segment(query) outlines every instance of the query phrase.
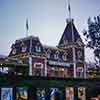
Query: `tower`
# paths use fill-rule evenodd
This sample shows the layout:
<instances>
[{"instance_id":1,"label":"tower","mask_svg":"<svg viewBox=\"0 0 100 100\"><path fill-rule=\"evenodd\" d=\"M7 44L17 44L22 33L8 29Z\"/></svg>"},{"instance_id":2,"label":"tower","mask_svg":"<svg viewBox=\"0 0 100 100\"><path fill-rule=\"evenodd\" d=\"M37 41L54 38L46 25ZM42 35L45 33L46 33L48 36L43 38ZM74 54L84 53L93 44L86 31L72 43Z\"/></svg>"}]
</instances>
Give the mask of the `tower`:
<instances>
[{"instance_id":1,"label":"tower","mask_svg":"<svg viewBox=\"0 0 100 100\"><path fill-rule=\"evenodd\" d=\"M74 78L79 77L84 77L84 43L83 43L79 33L76 28L74 24L74 19L71 18L71 14L70 3L68 5L69 18L66 20L67 24L64 31L62 36L59 42L58 47L61 49L67 50L68 52L67 51L68 55L69 63L71 63L73 67L73 74Z\"/></svg>"}]
</instances>

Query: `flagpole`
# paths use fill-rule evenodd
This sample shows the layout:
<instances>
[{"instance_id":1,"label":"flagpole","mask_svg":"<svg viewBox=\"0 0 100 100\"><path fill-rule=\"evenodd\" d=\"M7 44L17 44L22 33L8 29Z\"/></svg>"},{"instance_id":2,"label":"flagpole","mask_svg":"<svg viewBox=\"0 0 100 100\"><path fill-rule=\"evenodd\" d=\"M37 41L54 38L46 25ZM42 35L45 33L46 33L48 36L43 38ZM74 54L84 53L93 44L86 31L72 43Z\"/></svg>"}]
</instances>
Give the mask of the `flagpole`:
<instances>
[{"instance_id":1,"label":"flagpole","mask_svg":"<svg viewBox=\"0 0 100 100\"><path fill-rule=\"evenodd\" d=\"M28 19L26 19L26 37L28 37L29 27L28 23Z\"/></svg>"},{"instance_id":2,"label":"flagpole","mask_svg":"<svg viewBox=\"0 0 100 100\"><path fill-rule=\"evenodd\" d=\"M71 11L70 4L70 0L68 0L68 11L69 19L71 19Z\"/></svg>"},{"instance_id":3,"label":"flagpole","mask_svg":"<svg viewBox=\"0 0 100 100\"><path fill-rule=\"evenodd\" d=\"M69 20L67 21L71 22L71 26L72 36L72 42L74 43L75 42L74 37L73 27L72 22L73 24L73 19L71 17L71 11L70 4L70 0L68 0L68 10ZM76 77L76 60L75 47L73 45L72 49L73 55L73 75L75 79Z\"/></svg>"},{"instance_id":4,"label":"flagpole","mask_svg":"<svg viewBox=\"0 0 100 100\"><path fill-rule=\"evenodd\" d=\"M29 75L32 76L32 58L31 54L32 50L31 52L32 48L32 37L30 38L30 42L29 53L30 53L28 58L29 64ZM29 30L28 19L26 19L26 37L28 37Z\"/></svg>"}]
</instances>

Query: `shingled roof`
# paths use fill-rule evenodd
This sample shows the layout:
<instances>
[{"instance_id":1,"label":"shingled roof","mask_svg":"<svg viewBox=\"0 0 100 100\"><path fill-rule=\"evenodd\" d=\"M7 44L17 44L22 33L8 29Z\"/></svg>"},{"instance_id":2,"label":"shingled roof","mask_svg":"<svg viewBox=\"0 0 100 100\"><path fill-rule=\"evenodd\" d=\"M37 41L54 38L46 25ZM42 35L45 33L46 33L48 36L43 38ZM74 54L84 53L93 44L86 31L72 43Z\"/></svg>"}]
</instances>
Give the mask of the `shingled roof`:
<instances>
[{"instance_id":1,"label":"shingled roof","mask_svg":"<svg viewBox=\"0 0 100 100\"><path fill-rule=\"evenodd\" d=\"M79 33L76 28L74 24L73 19L71 20L73 21L67 21L67 24L64 31L62 36L59 42L58 46L63 45L61 44L65 44L65 42L68 43L76 42L78 39L81 39ZM73 31L73 35L72 37L72 33ZM75 39L72 38L73 36L74 38ZM74 40L74 41L73 42L73 40Z\"/></svg>"}]
</instances>

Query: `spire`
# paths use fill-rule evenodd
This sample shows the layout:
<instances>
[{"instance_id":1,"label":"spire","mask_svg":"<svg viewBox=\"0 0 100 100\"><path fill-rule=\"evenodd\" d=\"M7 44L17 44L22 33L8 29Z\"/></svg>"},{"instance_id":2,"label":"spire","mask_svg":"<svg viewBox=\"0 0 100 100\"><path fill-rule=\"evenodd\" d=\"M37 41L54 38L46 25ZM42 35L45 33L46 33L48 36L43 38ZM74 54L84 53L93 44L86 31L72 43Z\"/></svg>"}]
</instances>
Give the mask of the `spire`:
<instances>
[{"instance_id":1,"label":"spire","mask_svg":"<svg viewBox=\"0 0 100 100\"><path fill-rule=\"evenodd\" d=\"M77 30L75 26L73 21L74 21L73 18L71 17L71 6L70 6L70 0L67 0L67 11L68 11L68 14L69 15L68 18L66 19L67 25L66 26L62 36L60 40L58 45L60 46L60 45L64 45L65 46L66 44L74 43L74 42L77 42L78 39L80 39L80 35L79 35L79 32ZM66 42L66 41L68 41ZM66 43L66 44L65 43Z\"/></svg>"}]
</instances>

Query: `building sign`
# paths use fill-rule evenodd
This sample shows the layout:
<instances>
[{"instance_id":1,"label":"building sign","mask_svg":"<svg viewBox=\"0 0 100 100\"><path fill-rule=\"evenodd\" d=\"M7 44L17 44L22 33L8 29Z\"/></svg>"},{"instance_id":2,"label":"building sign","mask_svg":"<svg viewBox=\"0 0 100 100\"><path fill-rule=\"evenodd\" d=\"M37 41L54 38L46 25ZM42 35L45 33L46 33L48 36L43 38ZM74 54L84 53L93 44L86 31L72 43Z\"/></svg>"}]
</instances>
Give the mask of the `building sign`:
<instances>
[{"instance_id":1,"label":"building sign","mask_svg":"<svg viewBox=\"0 0 100 100\"><path fill-rule=\"evenodd\" d=\"M79 87L78 90L78 99L82 100L86 100L85 92L85 88L83 87Z\"/></svg>"},{"instance_id":2,"label":"building sign","mask_svg":"<svg viewBox=\"0 0 100 100\"><path fill-rule=\"evenodd\" d=\"M63 66L70 67L70 64L62 62L50 61L47 62L51 65Z\"/></svg>"},{"instance_id":3,"label":"building sign","mask_svg":"<svg viewBox=\"0 0 100 100\"><path fill-rule=\"evenodd\" d=\"M65 88L66 100L74 100L74 88L72 87L67 87Z\"/></svg>"},{"instance_id":4,"label":"building sign","mask_svg":"<svg viewBox=\"0 0 100 100\"><path fill-rule=\"evenodd\" d=\"M13 100L13 95L12 88L1 88L1 100Z\"/></svg>"},{"instance_id":5,"label":"building sign","mask_svg":"<svg viewBox=\"0 0 100 100\"><path fill-rule=\"evenodd\" d=\"M25 87L17 87L16 90L16 100L28 100L28 89Z\"/></svg>"}]
</instances>

